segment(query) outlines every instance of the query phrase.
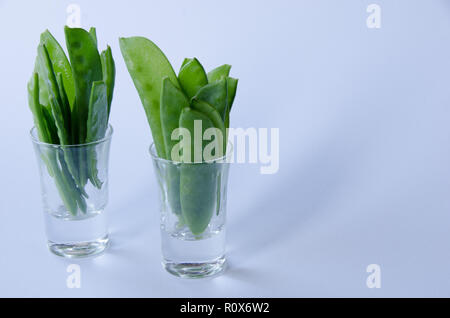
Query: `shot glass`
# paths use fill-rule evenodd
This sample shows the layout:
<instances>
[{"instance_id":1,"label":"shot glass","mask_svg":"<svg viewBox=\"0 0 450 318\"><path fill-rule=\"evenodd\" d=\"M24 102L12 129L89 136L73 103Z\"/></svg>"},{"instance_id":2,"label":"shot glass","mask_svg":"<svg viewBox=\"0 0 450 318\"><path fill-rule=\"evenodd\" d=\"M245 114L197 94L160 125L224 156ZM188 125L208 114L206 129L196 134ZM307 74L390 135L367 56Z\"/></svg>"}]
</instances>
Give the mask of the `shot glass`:
<instances>
[{"instance_id":1,"label":"shot glass","mask_svg":"<svg viewBox=\"0 0 450 318\"><path fill-rule=\"evenodd\" d=\"M225 235L227 191L227 185L229 170L229 163L225 157L206 163L181 163L163 159L157 156L154 144L149 147L160 191L161 234L163 265L168 272L179 277L194 278L200 278L215 275L223 271L225 264Z\"/></svg>"},{"instance_id":2,"label":"shot glass","mask_svg":"<svg viewBox=\"0 0 450 318\"><path fill-rule=\"evenodd\" d=\"M38 140L36 128L31 129L31 137L37 158L39 167L47 244L51 252L59 256L70 258L77 258L97 255L101 253L108 247L109 239L107 221L105 211L108 201L108 174L109 152L113 129L109 126L104 138L95 142L84 144L64 146L44 143Z\"/></svg>"}]
</instances>

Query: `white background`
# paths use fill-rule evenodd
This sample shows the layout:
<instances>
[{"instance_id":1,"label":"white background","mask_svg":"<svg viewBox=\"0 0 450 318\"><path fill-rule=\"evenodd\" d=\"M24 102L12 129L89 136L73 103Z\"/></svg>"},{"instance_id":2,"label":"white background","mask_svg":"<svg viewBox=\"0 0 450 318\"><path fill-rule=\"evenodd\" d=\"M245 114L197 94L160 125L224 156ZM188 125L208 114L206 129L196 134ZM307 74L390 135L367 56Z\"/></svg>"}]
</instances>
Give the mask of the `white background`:
<instances>
[{"instance_id":1,"label":"white background","mask_svg":"<svg viewBox=\"0 0 450 318\"><path fill-rule=\"evenodd\" d=\"M311 296L356 296L360 297L401 296L450 296L450 195L450 2L445 0L421 1L402 0L218 1L77 1L81 8L82 27L96 26L100 49L110 43L116 61L117 75L111 122L115 128L110 165L110 215L112 246L102 257L81 261L66 261L50 254L46 248L37 166L28 132L33 123L27 104L26 84L31 74L40 33L47 28L64 44L63 27L67 19L66 8L72 1L0 1L0 137L0 296L70 297L121 296L203 297L256 296L288 297ZM231 169L228 204L228 247L229 269L220 277L198 281L176 279L161 268L157 184L147 149L151 142L151 134L139 99L120 54L118 36L144 35L159 45L178 70L184 57L196 56L207 69L226 63L233 65L232 76L241 79L231 118L232 127L280 127L280 171L274 175L260 175L258 165L234 165ZM381 29L368 29L366 8L371 3L380 4L382 11ZM67 266L72 263L81 265L81 289L66 288ZM366 267L373 263L381 265L381 289L368 289Z\"/></svg>"}]
</instances>

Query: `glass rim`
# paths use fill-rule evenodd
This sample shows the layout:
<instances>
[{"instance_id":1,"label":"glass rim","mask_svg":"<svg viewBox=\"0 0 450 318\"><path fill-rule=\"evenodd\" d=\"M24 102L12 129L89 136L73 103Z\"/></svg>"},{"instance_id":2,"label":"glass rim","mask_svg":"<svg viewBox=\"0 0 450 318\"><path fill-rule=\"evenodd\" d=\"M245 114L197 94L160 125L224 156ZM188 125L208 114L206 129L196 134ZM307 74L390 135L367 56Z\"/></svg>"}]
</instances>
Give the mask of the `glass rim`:
<instances>
[{"instance_id":1,"label":"glass rim","mask_svg":"<svg viewBox=\"0 0 450 318\"><path fill-rule=\"evenodd\" d=\"M95 141L87 143L77 144L65 145L48 143L40 141L35 133L37 130L36 126L33 126L30 130L30 136L33 143L37 145L41 145L56 148L80 148L82 147L95 145L103 143L111 139L114 131L112 124L108 124L108 127L105 134L105 137Z\"/></svg>"},{"instance_id":2,"label":"glass rim","mask_svg":"<svg viewBox=\"0 0 450 318\"><path fill-rule=\"evenodd\" d=\"M156 151L156 146L154 142L153 141L149 147L149 151L150 155L154 160L170 164L179 165L185 164L194 165L206 164L219 163L229 163L228 159L230 159L232 154L232 148L233 150L232 144L231 142L227 142L230 147L230 151L228 152L223 156L209 161L199 162L193 162L189 163L185 162L180 162L166 159L159 157Z\"/></svg>"}]
</instances>

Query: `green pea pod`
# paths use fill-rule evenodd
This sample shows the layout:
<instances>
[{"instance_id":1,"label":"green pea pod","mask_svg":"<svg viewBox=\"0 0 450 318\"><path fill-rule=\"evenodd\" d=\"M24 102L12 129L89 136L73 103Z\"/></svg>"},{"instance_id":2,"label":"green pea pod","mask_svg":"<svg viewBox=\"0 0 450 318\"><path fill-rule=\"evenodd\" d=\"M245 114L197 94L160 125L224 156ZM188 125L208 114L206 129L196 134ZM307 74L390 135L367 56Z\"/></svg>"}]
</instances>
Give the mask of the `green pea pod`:
<instances>
[{"instance_id":1,"label":"green pea pod","mask_svg":"<svg viewBox=\"0 0 450 318\"><path fill-rule=\"evenodd\" d=\"M217 144L213 147L216 149L222 149L222 152L217 153L211 158L218 158L224 156L226 151L226 145L225 140L226 132L224 123L218 111L212 106L206 102L201 100L194 99L192 101L191 107L196 110L207 116L212 123L214 128L217 128L220 132L221 136L216 137L223 137L219 140L214 140ZM206 144L203 144L202 150L205 151ZM208 143L206 140L204 143Z\"/></svg>"},{"instance_id":2,"label":"green pea pod","mask_svg":"<svg viewBox=\"0 0 450 318\"><path fill-rule=\"evenodd\" d=\"M215 108L218 112L223 120L225 120L227 109L227 81L225 77L223 79L210 83L204 86L199 90L194 98L198 100L201 100L206 102Z\"/></svg>"},{"instance_id":3,"label":"green pea pod","mask_svg":"<svg viewBox=\"0 0 450 318\"><path fill-rule=\"evenodd\" d=\"M71 118L71 114L69 102L63 86L62 74L58 73L58 78L54 75L53 65L50 59L47 49L45 45L40 45L38 49L38 56L42 67L44 82L46 83L49 94L50 111L45 115L49 130L53 133L54 128L52 126L56 126L56 130L59 142L62 145L69 145L73 142L70 136ZM80 189L84 189L84 184L80 175L80 168L78 165L78 161L75 157L72 149L65 149L64 154L68 165L68 169L74 178L77 185ZM81 191L85 194L84 190L79 190Z\"/></svg>"},{"instance_id":4,"label":"green pea pod","mask_svg":"<svg viewBox=\"0 0 450 318\"><path fill-rule=\"evenodd\" d=\"M60 72L57 77L57 81L60 92L62 102L61 106L61 111L52 108L52 119L51 123L53 124L53 120L57 125L59 120L61 126L61 120L56 118L58 116L64 118L64 133L66 137L62 143L60 138L60 144L65 145L73 144L71 132L71 118L70 105L63 84L62 74ZM78 157L77 150L73 148L65 148L64 151L65 159L67 163L68 168L74 179L77 185L86 198L88 196L84 189L84 185L80 183Z\"/></svg>"},{"instance_id":5,"label":"green pea pod","mask_svg":"<svg viewBox=\"0 0 450 318\"><path fill-rule=\"evenodd\" d=\"M161 122L164 141L166 151L166 155L165 159L169 160L173 160L171 154L173 146L177 143L177 140L172 140L172 134L175 129L179 128L179 120L181 113L184 108L189 107L189 102L183 92L174 85L168 77L163 78L160 109Z\"/></svg>"},{"instance_id":6,"label":"green pea pod","mask_svg":"<svg viewBox=\"0 0 450 318\"><path fill-rule=\"evenodd\" d=\"M74 193L76 186L71 188L70 179L68 178L68 174L63 173L63 171L59 169L60 164L58 163L59 159L57 157L54 153L48 153L50 165L52 168L53 174L55 179L55 183L61 198L65 206L70 213L74 216L78 214L78 202ZM64 159L59 162L64 162Z\"/></svg>"},{"instance_id":7,"label":"green pea pod","mask_svg":"<svg viewBox=\"0 0 450 318\"><path fill-rule=\"evenodd\" d=\"M214 164L203 163L183 163L180 167L180 201L183 218L189 228L194 235L200 235L205 230L209 223L214 212L216 201L216 178ZM208 116L196 110L186 108L181 112L180 123L180 127L187 129L190 133L192 138L194 137L194 129L196 121L200 121L202 125L202 134L207 129L215 126ZM191 155L190 162L194 162L195 158L194 142L191 142Z\"/></svg>"},{"instance_id":8,"label":"green pea pod","mask_svg":"<svg viewBox=\"0 0 450 318\"><path fill-rule=\"evenodd\" d=\"M229 77L227 78L228 90L228 103L229 111L231 110L235 97L237 89L238 81L239 80L231 77Z\"/></svg>"},{"instance_id":9,"label":"green pea pod","mask_svg":"<svg viewBox=\"0 0 450 318\"><path fill-rule=\"evenodd\" d=\"M189 107L189 102L184 93L173 84L167 76L163 80L162 86L160 112L162 129L164 138L167 160L174 160L171 155L173 146L178 142L171 138L173 131L179 127L179 119L183 108ZM181 216L180 195L180 175L177 166L169 165L168 166L166 178L168 187L168 198L172 211L180 217Z\"/></svg>"},{"instance_id":10,"label":"green pea pod","mask_svg":"<svg viewBox=\"0 0 450 318\"><path fill-rule=\"evenodd\" d=\"M57 130L57 132L61 145L69 145L70 143L69 136L65 125L65 121L63 113L60 106L56 101L57 100L52 99L50 102L51 107L51 111Z\"/></svg>"},{"instance_id":11,"label":"green pea pod","mask_svg":"<svg viewBox=\"0 0 450 318\"><path fill-rule=\"evenodd\" d=\"M58 153L58 157L60 168L61 166L62 179L65 185L66 190L70 195L71 198L76 201L77 205L81 212L86 213L87 211L87 207L84 196L82 195L86 195L84 191L81 190L77 185L72 175L69 170L65 157L64 152L62 150Z\"/></svg>"},{"instance_id":12,"label":"green pea pod","mask_svg":"<svg viewBox=\"0 0 450 318\"><path fill-rule=\"evenodd\" d=\"M192 58L185 58L182 63L181 68L180 66L180 70L189 62L193 60Z\"/></svg>"},{"instance_id":13,"label":"green pea pod","mask_svg":"<svg viewBox=\"0 0 450 318\"><path fill-rule=\"evenodd\" d=\"M217 172L217 165L213 163L205 163L201 164L183 164L181 167L180 190L180 198L182 209L182 214L186 223L191 231L195 235L199 235L203 233L207 227L215 211L216 200Z\"/></svg>"},{"instance_id":14,"label":"green pea pod","mask_svg":"<svg viewBox=\"0 0 450 318\"><path fill-rule=\"evenodd\" d=\"M47 121L45 117L45 107L39 104L39 75L35 72L28 84L29 101L29 105L34 117L35 126L40 140L47 143L53 143L52 138L47 126ZM62 200L68 210L72 215L76 215L77 211L77 204L67 184L65 184L63 175L59 168L57 161L57 159L52 151L44 151L40 154L47 167L50 176L51 176L55 179L55 183Z\"/></svg>"},{"instance_id":15,"label":"green pea pod","mask_svg":"<svg viewBox=\"0 0 450 318\"><path fill-rule=\"evenodd\" d=\"M79 28L70 28L66 26L65 31L66 43L72 68L73 78L74 76L76 102L73 111L73 123L72 127L78 131L78 137L75 143L84 143L86 140L87 120L90 95L93 82L97 81L101 81L103 77L101 61L96 44L91 34L83 29Z\"/></svg>"},{"instance_id":16,"label":"green pea pod","mask_svg":"<svg viewBox=\"0 0 450 318\"><path fill-rule=\"evenodd\" d=\"M57 73L59 74L56 76L58 88L59 88L59 92L61 99L61 111L64 118L64 122L65 128L68 134L68 141L72 143L70 131L71 133L71 112L70 103L68 99L68 97L65 90L64 91L64 86L63 77L61 73Z\"/></svg>"},{"instance_id":17,"label":"green pea pod","mask_svg":"<svg viewBox=\"0 0 450 318\"><path fill-rule=\"evenodd\" d=\"M108 117L109 117L111 106L112 101L115 82L115 65L110 46L107 46L107 49L103 51L100 56L102 65L103 81L106 83L108 102Z\"/></svg>"},{"instance_id":18,"label":"green pea pod","mask_svg":"<svg viewBox=\"0 0 450 318\"><path fill-rule=\"evenodd\" d=\"M102 80L102 69L100 57L97 48L97 46L91 34L83 29L79 28L70 28L66 26L65 31L66 43L72 68L72 72L74 77L76 102L73 108L72 116L73 138L74 143L81 144L86 143L87 127L87 119L89 107L89 99L93 82ZM87 184L88 174L88 159L85 151L79 151L79 155L78 159L79 165L79 183L83 185Z\"/></svg>"},{"instance_id":19,"label":"green pea pod","mask_svg":"<svg viewBox=\"0 0 450 318\"><path fill-rule=\"evenodd\" d=\"M61 167L64 163L65 169L69 172L63 171L63 172L69 186L68 190L74 190L71 192L75 192L75 198L80 197L79 193L83 194L84 196L88 197L87 193L84 190L84 185L80 184L77 178L79 172L76 166L74 157L77 157L76 149L67 148L62 150L63 157L59 159L61 162ZM50 101L51 106L52 116L54 120L61 145L68 145L70 144L67 131L64 125L64 118L61 110L59 106L54 99ZM85 201L81 198L76 201ZM62 161L66 161L63 163Z\"/></svg>"},{"instance_id":20,"label":"green pea pod","mask_svg":"<svg viewBox=\"0 0 450 318\"><path fill-rule=\"evenodd\" d=\"M70 106L68 102L67 97L64 92L61 72L58 81L53 70L53 65L50 59L46 46L41 44L38 49L38 58L41 65L41 70L42 76L47 87L47 91L49 95L48 99L51 112L45 114L49 130L53 133L54 128L51 126L55 125L60 145L67 145L71 144L70 131L69 133L71 116L70 113ZM68 168L74 177L78 186L82 189L84 186L79 175L79 169L76 165L76 161L73 157L71 149L67 149L65 152L65 157L70 168ZM52 115L50 119L49 113Z\"/></svg>"},{"instance_id":21,"label":"green pea pod","mask_svg":"<svg viewBox=\"0 0 450 318\"><path fill-rule=\"evenodd\" d=\"M199 89L209 83L208 82L207 76L203 67L197 59L193 57L193 59L187 62L180 70L178 77L179 83L189 99L195 96Z\"/></svg>"},{"instance_id":22,"label":"green pea pod","mask_svg":"<svg viewBox=\"0 0 450 318\"><path fill-rule=\"evenodd\" d=\"M101 139L105 136L108 125L108 107L107 86L103 81L99 81L93 83L91 92L87 125L87 137L86 142L93 142ZM87 158L88 162L89 178L92 184L99 189L102 187L102 182L98 179L97 156L95 146L89 146L87 150Z\"/></svg>"},{"instance_id":23,"label":"green pea pod","mask_svg":"<svg viewBox=\"0 0 450 318\"><path fill-rule=\"evenodd\" d=\"M53 70L52 63L49 57L48 52L44 44L40 44L38 47L39 77L42 79L40 87L41 89L46 88L48 105L49 107L51 100L56 100L59 105L63 104L62 103L58 86L55 74Z\"/></svg>"},{"instance_id":24,"label":"green pea pod","mask_svg":"<svg viewBox=\"0 0 450 318\"><path fill-rule=\"evenodd\" d=\"M43 112L44 107L40 104L39 97L39 76L37 72L34 72L32 77L28 83L28 101L30 109L32 112L35 125L39 139L43 142L52 143L52 139L48 130L45 118Z\"/></svg>"},{"instance_id":25,"label":"green pea pod","mask_svg":"<svg viewBox=\"0 0 450 318\"><path fill-rule=\"evenodd\" d=\"M96 28L95 27L91 27L89 30L89 33L94 41L94 42L97 48L98 45L96 32Z\"/></svg>"},{"instance_id":26,"label":"green pea pod","mask_svg":"<svg viewBox=\"0 0 450 318\"><path fill-rule=\"evenodd\" d=\"M122 54L131 77L137 90L146 113L153 137L158 156L162 158L166 158L166 153L161 125L160 108L160 103L162 83L162 78L168 77L175 86L179 87L178 81L175 73L171 65L164 54L154 43L147 39L142 37L131 37L129 38L120 38L119 42Z\"/></svg>"},{"instance_id":27,"label":"green pea pod","mask_svg":"<svg viewBox=\"0 0 450 318\"><path fill-rule=\"evenodd\" d=\"M51 107L45 107L41 105L42 109L42 112L46 126L46 128L50 137L49 136L50 140L49 143L54 144L60 144L60 142L57 131L57 128L55 124L55 121L52 114Z\"/></svg>"},{"instance_id":28,"label":"green pea pod","mask_svg":"<svg viewBox=\"0 0 450 318\"><path fill-rule=\"evenodd\" d=\"M48 52L49 57L52 62L52 66L55 74L61 73L64 85L64 90L66 94L71 108L73 107L74 100L75 96L75 92L74 81L70 64L64 51L57 41L47 29L46 31L42 33L40 39L40 43L45 46Z\"/></svg>"},{"instance_id":29,"label":"green pea pod","mask_svg":"<svg viewBox=\"0 0 450 318\"><path fill-rule=\"evenodd\" d=\"M86 142L88 143L96 141L101 139L105 136L108 125L108 108L107 85L102 81L93 82L91 92L89 104L88 118L87 123L87 135Z\"/></svg>"},{"instance_id":30,"label":"green pea pod","mask_svg":"<svg viewBox=\"0 0 450 318\"><path fill-rule=\"evenodd\" d=\"M218 67L212 70L207 74L209 84L223 79L228 77L231 69L231 65L225 64L223 65Z\"/></svg>"}]
</instances>

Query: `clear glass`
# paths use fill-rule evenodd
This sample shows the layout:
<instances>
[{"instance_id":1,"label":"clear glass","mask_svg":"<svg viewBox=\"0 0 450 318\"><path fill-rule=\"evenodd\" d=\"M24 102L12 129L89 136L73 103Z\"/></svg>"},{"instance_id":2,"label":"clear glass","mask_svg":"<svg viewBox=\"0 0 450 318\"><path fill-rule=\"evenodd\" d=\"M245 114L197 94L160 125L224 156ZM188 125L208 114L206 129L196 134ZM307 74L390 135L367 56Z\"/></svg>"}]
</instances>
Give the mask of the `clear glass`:
<instances>
[{"instance_id":1,"label":"clear glass","mask_svg":"<svg viewBox=\"0 0 450 318\"><path fill-rule=\"evenodd\" d=\"M108 247L109 239L107 221L104 210L108 202L108 174L109 152L113 129L109 125L104 139L86 144L65 146L43 143L38 140L36 128L31 129L31 136L38 162L40 176L45 226L49 250L59 256L70 258L76 258L97 255L101 253Z\"/></svg>"},{"instance_id":2,"label":"clear glass","mask_svg":"<svg viewBox=\"0 0 450 318\"><path fill-rule=\"evenodd\" d=\"M223 271L225 264L225 232L227 187L229 164L225 157L213 161L209 163L181 163L162 159L157 156L154 144L151 144L150 151L160 190L161 234L163 265L168 272L177 276L191 278L200 278L215 275Z\"/></svg>"}]
</instances>

